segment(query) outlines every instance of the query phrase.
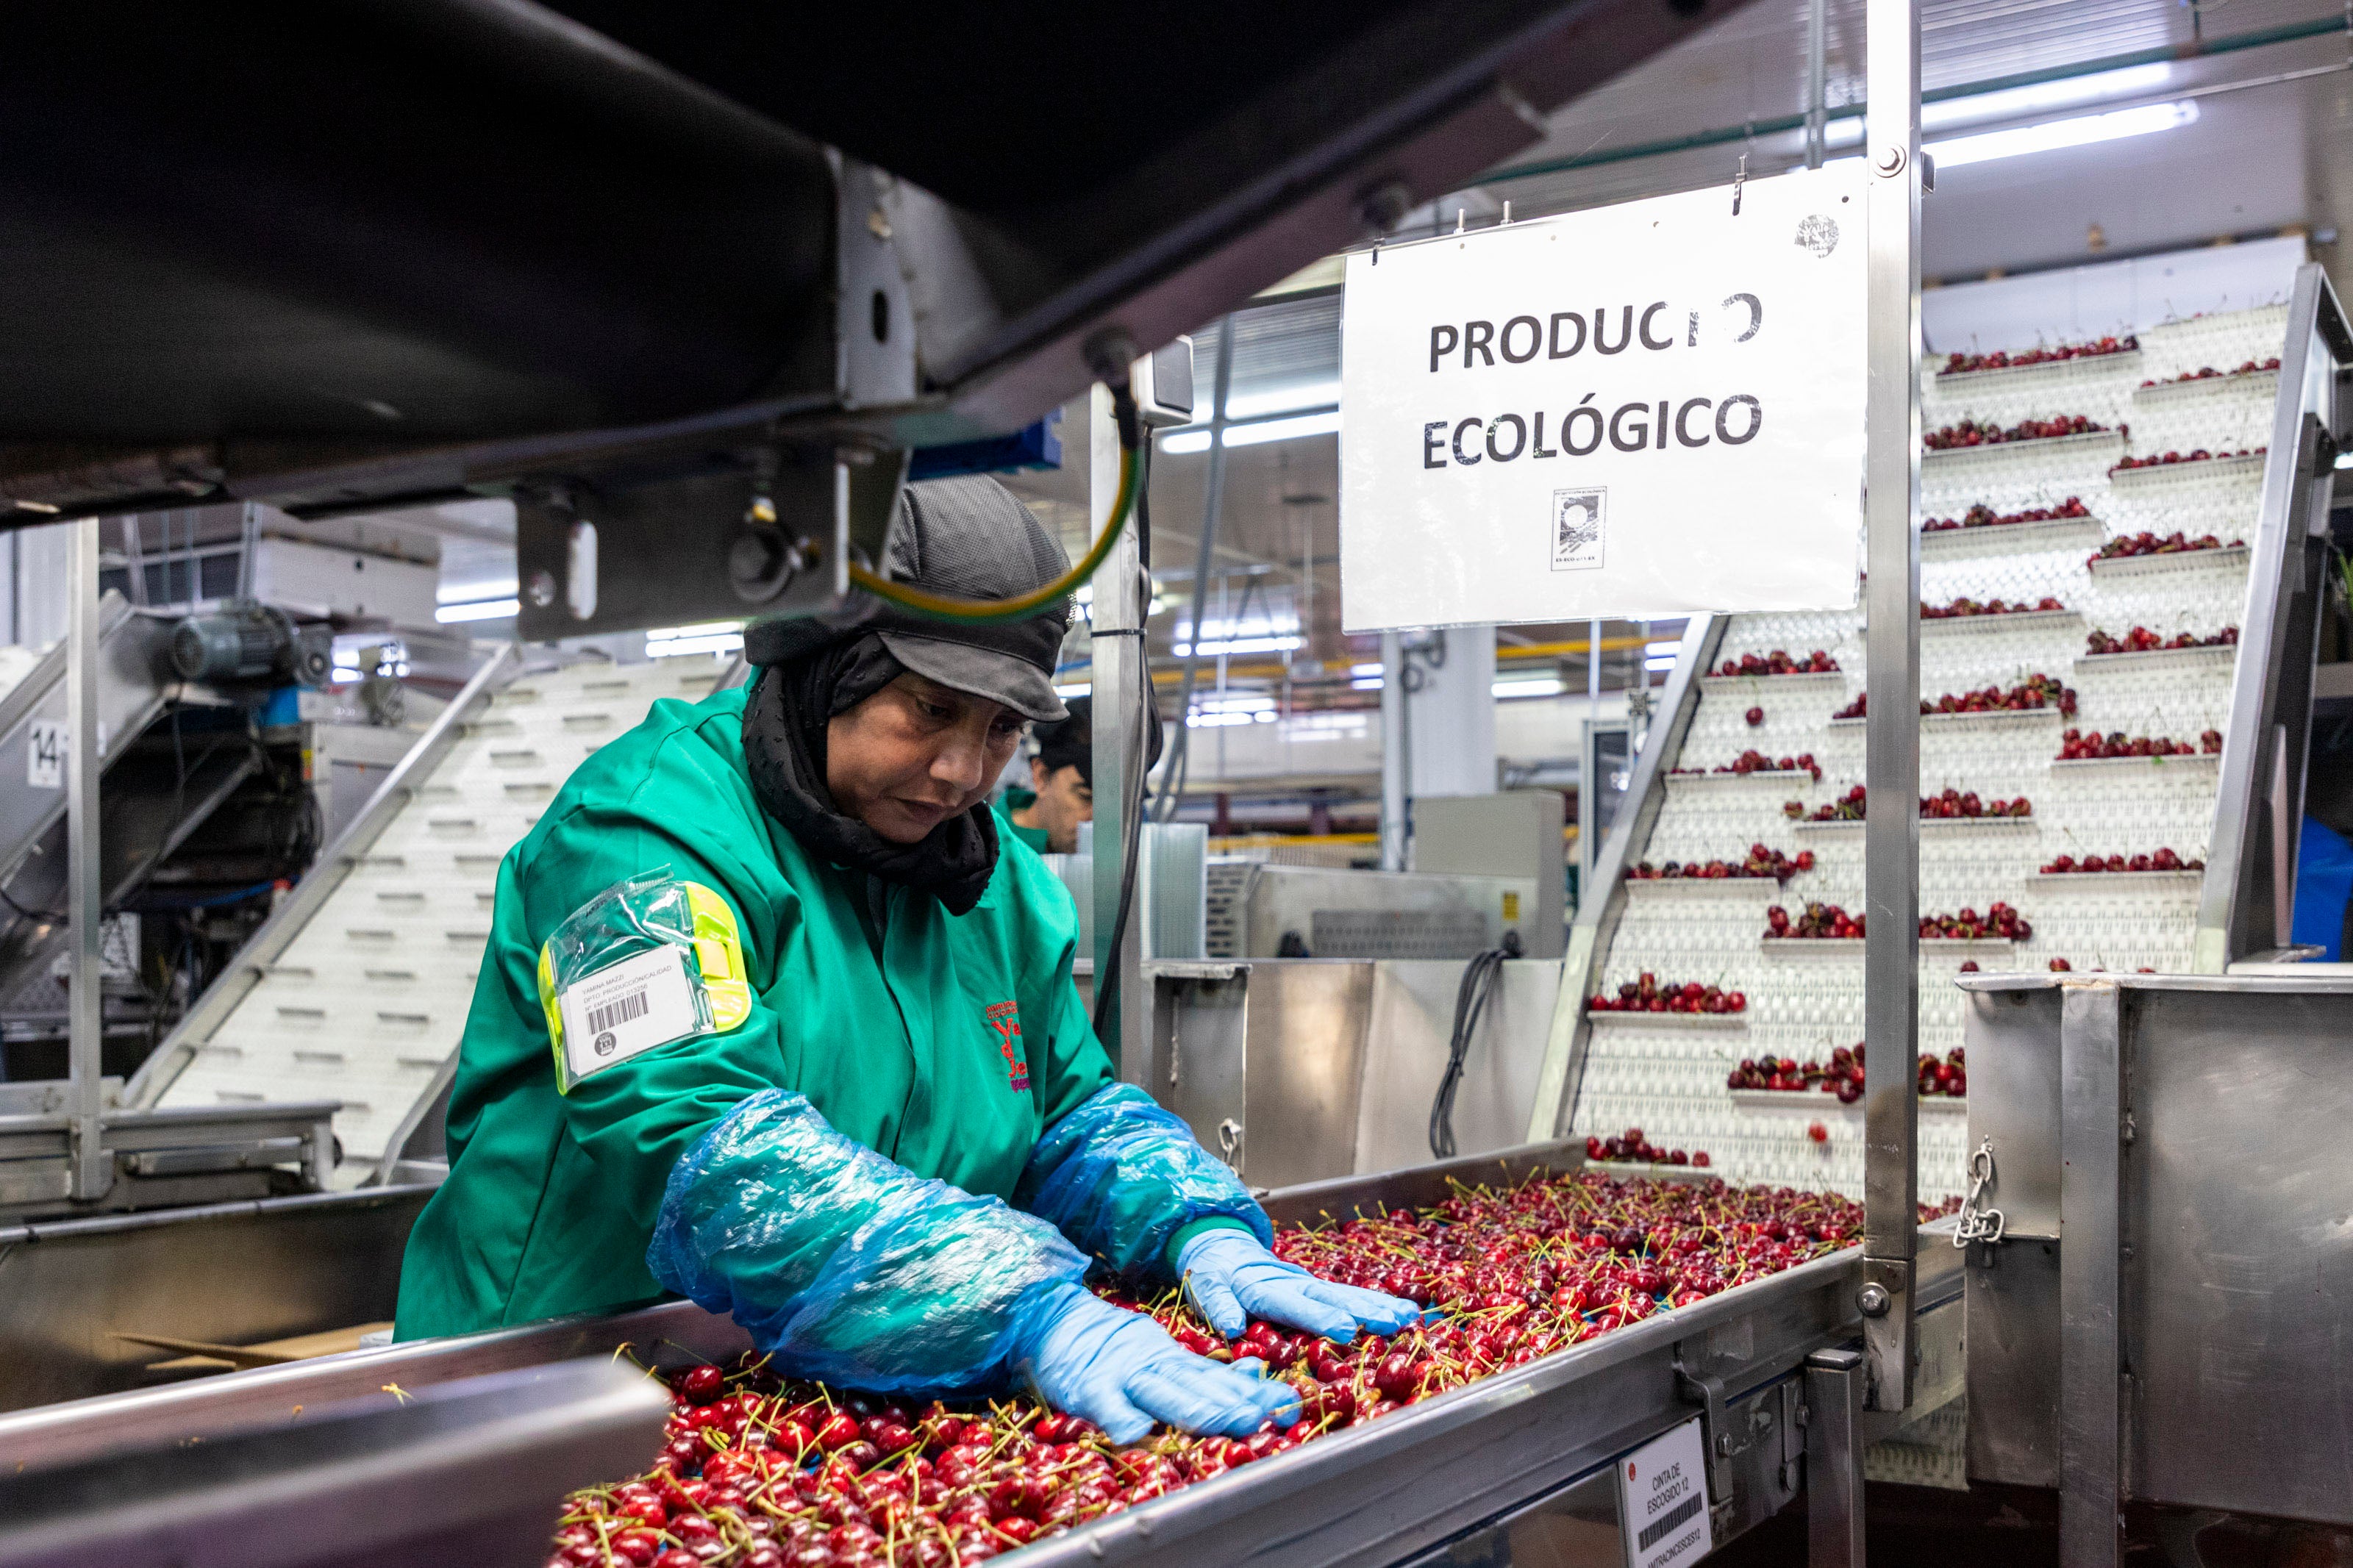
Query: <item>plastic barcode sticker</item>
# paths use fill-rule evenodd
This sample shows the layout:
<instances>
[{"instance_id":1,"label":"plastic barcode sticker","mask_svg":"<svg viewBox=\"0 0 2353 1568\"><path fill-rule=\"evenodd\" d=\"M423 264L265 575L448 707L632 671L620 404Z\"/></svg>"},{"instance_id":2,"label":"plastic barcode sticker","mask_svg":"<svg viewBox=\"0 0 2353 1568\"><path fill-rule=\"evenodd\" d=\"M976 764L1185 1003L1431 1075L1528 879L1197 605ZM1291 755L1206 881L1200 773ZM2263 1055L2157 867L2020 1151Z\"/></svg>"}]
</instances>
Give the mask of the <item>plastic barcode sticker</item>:
<instances>
[{"instance_id":1,"label":"plastic barcode sticker","mask_svg":"<svg viewBox=\"0 0 2353 1568\"><path fill-rule=\"evenodd\" d=\"M703 1024L682 950L666 945L629 957L598 971L559 993L556 1000L562 1016L565 1066L573 1083L644 1051L701 1031Z\"/></svg>"}]
</instances>

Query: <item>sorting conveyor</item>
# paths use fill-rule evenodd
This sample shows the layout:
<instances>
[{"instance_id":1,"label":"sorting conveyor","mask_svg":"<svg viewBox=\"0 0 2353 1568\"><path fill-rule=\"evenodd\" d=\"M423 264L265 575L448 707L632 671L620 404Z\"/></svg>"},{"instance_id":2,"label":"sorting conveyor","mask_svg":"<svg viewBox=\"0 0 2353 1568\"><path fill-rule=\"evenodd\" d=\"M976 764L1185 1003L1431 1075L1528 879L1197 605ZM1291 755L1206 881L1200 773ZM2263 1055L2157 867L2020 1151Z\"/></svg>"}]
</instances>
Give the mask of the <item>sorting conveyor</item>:
<instances>
[{"instance_id":1,"label":"sorting conveyor","mask_svg":"<svg viewBox=\"0 0 2353 1568\"><path fill-rule=\"evenodd\" d=\"M1557 1530L1589 1531L1613 1549L1618 1529L1615 1459L1696 1417L1709 1454L1709 1514L1719 1543L1780 1510L1814 1481L1815 1507L1854 1496L1862 1437L1859 1357L1843 1348L1856 1336L1861 1251L1852 1248L1661 1315L1036 1544L1020 1555L1033 1564L1377 1563L1513 1560L1513 1541ZM0 1472L60 1466L301 1419L290 1412L354 1400L396 1411L401 1397L459 1379L543 1371L622 1350L660 1363L736 1355L749 1342L731 1321L681 1301L612 1317L583 1318L385 1348L0 1416ZM1279 1191L1267 1203L1277 1222L1438 1202L1451 1180L1510 1180L1582 1165L1581 1150L1553 1145ZM1923 1236L1919 1298L1922 1357L1914 1418L1944 1405L1959 1388L1960 1254L1935 1233ZM7 1535L0 1526L0 1564L11 1561Z\"/></svg>"},{"instance_id":2,"label":"sorting conveyor","mask_svg":"<svg viewBox=\"0 0 2353 1568\"><path fill-rule=\"evenodd\" d=\"M599 657L530 658L511 645L481 668L309 875L125 1088L126 1104L168 1108L259 1105L291 1100L336 1100L337 1186L389 1175L414 1134L427 1155L438 1155L442 1102L490 925L497 868L582 759L639 721L655 700L700 700L726 677L714 661L674 658L619 666Z\"/></svg>"},{"instance_id":3,"label":"sorting conveyor","mask_svg":"<svg viewBox=\"0 0 2353 1568\"><path fill-rule=\"evenodd\" d=\"M235 789L255 764L243 748L198 757L166 779L142 769L110 770L138 736L178 705L218 702L217 693L175 678L164 655L172 623L137 611L117 594L96 595L93 545L87 614L72 617L86 641L70 635L25 669L0 699L0 777L26 782L0 792L0 889L9 908L0 931L0 997L15 994L61 954L72 933L68 869L84 851L95 858L90 915L131 889ZM274 1104L133 1109L99 1079L93 1005L89 1058L76 1079L0 1084L0 1217L86 1213L258 1197L323 1180L331 1146L327 1105L282 1095ZM77 851L68 809L76 752L87 756L93 774L91 840ZM80 680L94 721L90 737L73 735L74 690Z\"/></svg>"}]
</instances>

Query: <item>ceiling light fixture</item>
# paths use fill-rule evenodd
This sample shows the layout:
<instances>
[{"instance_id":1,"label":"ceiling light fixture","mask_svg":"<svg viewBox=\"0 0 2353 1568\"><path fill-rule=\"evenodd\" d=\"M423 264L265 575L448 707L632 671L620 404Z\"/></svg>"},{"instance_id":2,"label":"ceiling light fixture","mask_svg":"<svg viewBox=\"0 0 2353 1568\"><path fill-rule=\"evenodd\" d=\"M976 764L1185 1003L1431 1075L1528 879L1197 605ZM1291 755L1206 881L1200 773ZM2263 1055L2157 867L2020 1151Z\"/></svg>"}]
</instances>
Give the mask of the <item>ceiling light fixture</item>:
<instances>
[{"instance_id":1,"label":"ceiling light fixture","mask_svg":"<svg viewBox=\"0 0 2353 1568\"><path fill-rule=\"evenodd\" d=\"M1924 149L1941 170L2029 153L2089 145L2169 130L2194 123L2200 113L2194 100L2181 100L2052 121L2011 129L1978 133L1926 143Z\"/></svg>"},{"instance_id":2,"label":"ceiling light fixture","mask_svg":"<svg viewBox=\"0 0 2353 1568\"><path fill-rule=\"evenodd\" d=\"M1226 426L1223 441L1230 448L1338 432L1341 426L1341 412L1335 409L1295 416L1270 419ZM1167 455L1184 455L1206 451L1210 444L1210 431L1198 426L1162 437L1159 449Z\"/></svg>"},{"instance_id":3,"label":"ceiling light fixture","mask_svg":"<svg viewBox=\"0 0 2353 1568\"><path fill-rule=\"evenodd\" d=\"M1921 121L1924 131L1942 131L1957 125L2007 119L2087 104L2140 97L2164 90L2172 79L2172 65L2161 62L1989 91L1922 104Z\"/></svg>"},{"instance_id":4,"label":"ceiling light fixture","mask_svg":"<svg viewBox=\"0 0 2353 1568\"><path fill-rule=\"evenodd\" d=\"M510 617L519 615L520 604L516 596L438 605L435 615L437 623L448 624Z\"/></svg>"}]
</instances>

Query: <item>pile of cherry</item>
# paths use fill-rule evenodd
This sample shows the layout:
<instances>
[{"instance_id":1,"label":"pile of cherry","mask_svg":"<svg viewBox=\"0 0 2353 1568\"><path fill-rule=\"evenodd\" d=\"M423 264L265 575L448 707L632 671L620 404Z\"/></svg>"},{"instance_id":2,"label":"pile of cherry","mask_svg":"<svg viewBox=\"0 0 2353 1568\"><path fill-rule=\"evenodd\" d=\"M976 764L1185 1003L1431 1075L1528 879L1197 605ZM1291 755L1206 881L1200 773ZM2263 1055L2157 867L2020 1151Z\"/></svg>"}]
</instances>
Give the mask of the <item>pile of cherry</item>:
<instances>
[{"instance_id":1,"label":"pile of cherry","mask_svg":"<svg viewBox=\"0 0 2353 1568\"><path fill-rule=\"evenodd\" d=\"M2006 428L1992 421L1964 421L1926 433L1923 441L1929 451L1941 451L2105 432L2108 428L2082 416L2057 416L2048 419L2028 419ZM2129 436L2128 426L2119 425L2118 432Z\"/></svg>"},{"instance_id":2,"label":"pile of cherry","mask_svg":"<svg viewBox=\"0 0 2353 1568\"><path fill-rule=\"evenodd\" d=\"M2063 611L2065 607L2063 602L2054 596L2046 595L2032 604L2022 601L2011 602L1997 597L1981 602L1962 595L1942 605L1921 605L1920 618L1926 620Z\"/></svg>"},{"instance_id":3,"label":"pile of cherry","mask_svg":"<svg viewBox=\"0 0 2353 1568\"><path fill-rule=\"evenodd\" d=\"M1971 940L1983 939L2024 942L2031 939L2032 928L2009 903L1996 900L1981 916L1974 908L1966 906L1954 914L1920 916L1918 935L1925 940Z\"/></svg>"},{"instance_id":4,"label":"pile of cherry","mask_svg":"<svg viewBox=\"0 0 2353 1568\"><path fill-rule=\"evenodd\" d=\"M2250 359L2232 372L2222 372L2211 366L2201 367L2198 371L2158 380L2146 380L2140 384L2143 388L2185 384L2274 371L2281 368L2281 360L2274 356L2260 362Z\"/></svg>"},{"instance_id":5,"label":"pile of cherry","mask_svg":"<svg viewBox=\"0 0 2353 1568\"><path fill-rule=\"evenodd\" d=\"M1985 354L1957 353L1950 357L1937 374L1947 375L2009 368L2017 368L2134 352L2138 348L2137 336L2126 335L2122 337L2107 336L2078 344L2065 344L2053 348L2036 348L2013 354L1999 351Z\"/></svg>"},{"instance_id":6,"label":"pile of cherry","mask_svg":"<svg viewBox=\"0 0 2353 1568\"><path fill-rule=\"evenodd\" d=\"M1708 1168L1712 1158L1706 1151L1686 1152L1680 1149L1663 1149L1652 1144L1640 1128L1629 1128L1624 1133L1611 1138L1588 1137L1586 1144L1588 1158L1593 1161L1645 1163L1680 1166L1688 1164L1699 1168Z\"/></svg>"},{"instance_id":7,"label":"pile of cherry","mask_svg":"<svg viewBox=\"0 0 2353 1568\"><path fill-rule=\"evenodd\" d=\"M2233 626L2201 638L2185 631L2168 638L2144 626L2136 625L2121 638L2095 629L2087 638L2087 655L2099 656L2172 649L2235 646L2239 639L2239 629Z\"/></svg>"},{"instance_id":8,"label":"pile of cherry","mask_svg":"<svg viewBox=\"0 0 2353 1568\"><path fill-rule=\"evenodd\" d=\"M1925 819L1974 819L1985 817L2028 817L2033 813L2030 797L1982 799L1975 791L1966 793L1948 785L1941 794L1920 798L1918 814ZM1783 807L1785 816L1799 820L1820 822L1865 820L1868 796L1866 786L1855 784L1841 798L1807 813L1801 802L1789 801Z\"/></svg>"},{"instance_id":9,"label":"pile of cherry","mask_svg":"<svg viewBox=\"0 0 2353 1568\"><path fill-rule=\"evenodd\" d=\"M1736 659L1726 659L1715 673L1720 677L1764 677L1838 671L1841 666L1826 651L1817 648L1808 655L1793 658L1785 649L1774 649L1767 655L1746 654Z\"/></svg>"},{"instance_id":10,"label":"pile of cherry","mask_svg":"<svg viewBox=\"0 0 2353 1568\"><path fill-rule=\"evenodd\" d=\"M2200 447L2188 453L2172 450L2140 458L2126 457L2111 467L2110 472L2220 459L2242 458L2264 455L2268 447L2259 447L2255 448L2217 452Z\"/></svg>"},{"instance_id":11,"label":"pile of cherry","mask_svg":"<svg viewBox=\"0 0 2353 1568\"><path fill-rule=\"evenodd\" d=\"M1766 910L1767 924L1766 937L1769 940L1856 940L1865 935L1865 916L1851 916L1841 906L1819 901L1808 901L1794 918L1785 907L1774 904Z\"/></svg>"},{"instance_id":12,"label":"pile of cherry","mask_svg":"<svg viewBox=\"0 0 2353 1568\"><path fill-rule=\"evenodd\" d=\"M2221 731L2211 729L2202 731L2196 748L2187 742L2166 738L2127 737L2123 731L2087 734L2072 727L2064 731L2059 761L2075 761L2220 753L2223 742Z\"/></svg>"},{"instance_id":13,"label":"pile of cherry","mask_svg":"<svg viewBox=\"0 0 2353 1568\"><path fill-rule=\"evenodd\" d=\"M2031 508L2013 513L1997 514L1991 507L1982 502L1972 504L1959 519L1935 519L1924 521L1922 531L1947 531L1966 529L2089 518L2093 514L2080 499L2071 496L2055 508Z\"/></svg>"},{"instance_id":14,"label":"pile of cherry","mask_svg":"<svg viewBox=\"0 0 2353 1568\"><path fill-rule=\"evenodd\" d=\"M2098 552L2086 558L2086 565L2104 560L2216 550L2226 547L2217 535L2210 533L2190 540L2179 530L2163 537L2147 530L2136 534L2119 535L2107 540ZM2229 547L2242 546L2243 541L2232 540Z\"/></svg>"},{"instance_id":15,"label":"pile of cherry","mask_svg":"<svg viewBox=\"0 0 2353 1568\"><path fill-rule=\"evenodd\" d=\"M1835 1194L1731 1187L1720 1182L1620 1182L1585 1173L1505 1188L1463 1187L1439 1207L1277 1232L1275 1252L1328 1279L1388 1292L1439 1310L1435 1319L1390 1339L1368 1335L1345 1347L1259 1322L1229 1351L1171 1293L1149 1302L1111 1298L1158 1319L1188 1349L1220 1359L1254 1355L1302 1394L1301 1418L1239 1440L1163 1432L1134 1447L1114 1448L1094 1426L1018 1398L944 1405L869 1397L777 1377L765 1357L693 1368L671 1378L675 1406L661 1455L637 1479L574 1493L557 1529L548 1568L950 1568L984 1560L1650 1317L1841 1249L1861 1235L1861 1207ZM1652 1149L1638 1130L1588 1147L1704 1166L1707 1156Z\"/></svg>"},{"instance_id":16,"label":"pile of cherry","mask_svg":"<svg viewBox=\"0 0 2353 1568\"><path fill-rule=\"evenodd\" d=\"M1802 851L1793 858L1760 843L1752 843L1745 858L1735 862L1715 858L1706 861L1678 862L1671 860L1660 868L1645 860L1625 872L1629 880L1772 879L1782 881L1798 873L1811 869L1816 859L1812 850Z\"/></svg>"},{"instance_id":17,"label":"pile of cherry","mask_svg":"<svg viewBox=\"0 0 2353 1568\"><path fill-rule=\"evenodd\" d=\"M2063 714L2072 716L2077 709L2077 692L2049 675L2036 672L2006 690L1996 686L1958 693L1947 693L1933 700L1922 698L1918 710L1923 716L2043 710L2055 704ZM1862 719L1868 715L1867 691L1833 714L1833 721Z\"/></svg>"},{"instance_id":18,"label":"pile of cherry","mask_svg":"<svg viewBox=\"0 0 2353 1568\"><path fill-rule=\"evenodd\" d=\"M1671 772L1687 774L1705 772L1719 774L1748 775L1754 773L1778 772L1808 772L1817 783L1821 778L1821 771L1811 753L1806 752L1776 760L1751 747L1744 751L1729 764L1719 764L1709 770L1677 767Z\"/></svg>"},{"instance_id":19,"label":"pile of cherry","mask_svg":"<svg viewBox=\"0 0 2353 1568\"><path fill-rule=\"evenodd\" d=\"M2004 940L2022 942L2031 939L2032 927L2007 902L1997 900L1982 915L1968 906L1953 914L1920 916L1917 934L1923 940ZM1765 935L1767 940L1855 940L1866 936L1866 918L1851 914L1836 904L1810 900L1794 918L1786 908L1776 904L1767 910L1767 926Z\"/></svg>"},{"instance_id":20,"label":"pile of cherry","mask_svg":"<svg viewBox=\"0 0 2353 1568\"><path fill-rule=\"evenodd\" d=\"M1844 1104L1857 1103L1865 1090L1865 1047L1860 1042L1853 1047L1835 1048L1827 1066L1811 1060L1800 1065L1789 1058L1745 1059L1727 1077L1727 1089L1784 1092L1829 1092ZM1967 1090L1965 1048L1956 1047L1942 1061L1927 1052L1918 1056L1917 1089L1922 1096L1965 1097Z\"/></svg>"},{"instance_id":21,"label":"pile of cherry","mask_svg":"<svg viewBox=\"0 0 2353 1568\"><path fill-rule=\"evenodd\" d=\"M2182 857L2171 847L2161 847L2155 851L2126 856L2120 853L2107 856L2089 855L2080 858L2063 854L2040 867L2041 874L2109 874L2131 872L2202 871L2206 867L2202 858Z\"/></svg>"},{"instance_id":22,"label":"pile of cherry","mask_svg":"<svg viewBox=\"0 0 2353 1568\"><path fill-rule=\"evenodd\" d=\"M1621 983L1613 995L1598 992L1588 1000L1588 1012L1713 1014L1736 1014L1746 1010L1746 993L1694 981L1661 985L1654 973L1644 971L1637 981Z\"/></svg>"}]
</instances>

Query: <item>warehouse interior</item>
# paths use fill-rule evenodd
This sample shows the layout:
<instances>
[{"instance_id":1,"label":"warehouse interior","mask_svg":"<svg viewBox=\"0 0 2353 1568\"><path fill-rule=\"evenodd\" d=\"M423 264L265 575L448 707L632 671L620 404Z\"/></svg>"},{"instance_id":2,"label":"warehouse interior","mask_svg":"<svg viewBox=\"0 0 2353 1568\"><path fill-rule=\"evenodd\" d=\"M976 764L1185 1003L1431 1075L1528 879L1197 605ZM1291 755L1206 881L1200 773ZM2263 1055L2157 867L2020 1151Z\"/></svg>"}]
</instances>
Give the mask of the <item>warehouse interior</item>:
<instances>
[{"instance_id":1,"label":"warehouse interior","mask_svg":"<svg viewBox=\"0 0 2353 1568\"><path fill-rule=\"evenodd\" d=\"M2343 1138L2353 878L2353 375L2339 208L2353 206L2353 12L2313 0L1502 0L1083 16L1042 7L766 18L608 0L291 10L33 6L1 64L0 772L0 1564L1094 1565L1098 1563L2295 1565L2353 1562L2353 1164ZM868 706L921 688L987 732L941 821L894 839L841 771ZM1738 300L1770 365L1692 435L1620 353L1656 278L1638 348L1694 353ZM676 960L686 1020L641 1045L595 1000L649 959ZM987 847L966 896L905 870L968 819ZM705 797L663 773L716 727L727 784ZM956 1073L962 1051L1015 1092L1014 1135ZM493 1284L503 1223L554 1285ZM782 1099L817 1131L725 1147ZM1463 385L1532 387L1533 420L1480 408ZM1551 570L1521 537L1547 505Z\"/></svg>"}]
</instances>

